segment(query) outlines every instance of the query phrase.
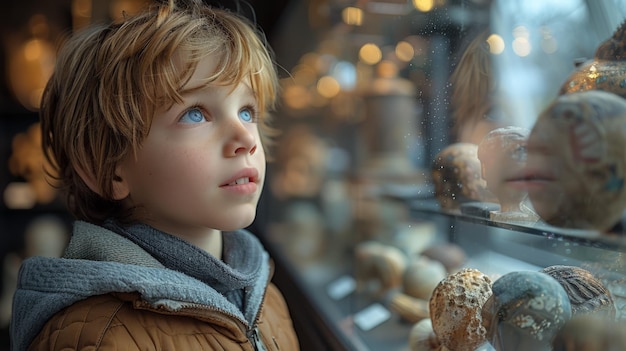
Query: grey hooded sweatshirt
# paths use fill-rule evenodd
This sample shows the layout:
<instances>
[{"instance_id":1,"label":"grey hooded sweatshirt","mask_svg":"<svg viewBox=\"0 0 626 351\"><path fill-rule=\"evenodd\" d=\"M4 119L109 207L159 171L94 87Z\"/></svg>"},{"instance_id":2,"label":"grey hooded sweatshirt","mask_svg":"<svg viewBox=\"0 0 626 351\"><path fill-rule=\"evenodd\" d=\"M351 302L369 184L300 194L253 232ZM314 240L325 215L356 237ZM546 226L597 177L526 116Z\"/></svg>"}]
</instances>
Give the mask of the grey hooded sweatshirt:
<instances>
[{"instance_id":1,"label":"grey hooded sweatshirt","mask_svg":"<svg viewBox=\"0 0 626 351\"><path fill-rule=\"evenodd\" d=\"M50 318L62 309L88 297L115 292L139 292L142 298L156 306L165 306L175 309L191 304L201 304L213 306L238 318L252 332L269 278L270 270L268 257L257 238L245 230L223 233L223 260L219 260L202 250L176 237L142 224L125 227L108 220L103 227L77 220L74 225L72 238L62 258L33 257L24 261L20 270L17 289L14 296L11 326L11 350L17 351L25 350Z\"/></svg>"}]
</instances>

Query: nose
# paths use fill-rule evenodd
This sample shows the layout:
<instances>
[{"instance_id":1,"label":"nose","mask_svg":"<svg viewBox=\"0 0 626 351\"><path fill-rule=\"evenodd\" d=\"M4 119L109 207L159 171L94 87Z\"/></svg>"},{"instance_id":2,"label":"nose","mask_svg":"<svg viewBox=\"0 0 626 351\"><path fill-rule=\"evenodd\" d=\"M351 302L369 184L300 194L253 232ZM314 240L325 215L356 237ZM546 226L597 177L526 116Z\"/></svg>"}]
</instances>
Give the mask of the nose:
<instances>
[{"instance_id":1,"label":"nose","mask_svg":"<svg viewBox=\"0 0 626 351\"><path fill-rule=\"evenodd\" d=\"M224 157L233 157L244 154L253 155L257 149L257 143L256 132L251 129L257 126L250 124L245 125L238 121L229 124L226 128L227 141L224 146Z\"/></svg>"}]
</instances>

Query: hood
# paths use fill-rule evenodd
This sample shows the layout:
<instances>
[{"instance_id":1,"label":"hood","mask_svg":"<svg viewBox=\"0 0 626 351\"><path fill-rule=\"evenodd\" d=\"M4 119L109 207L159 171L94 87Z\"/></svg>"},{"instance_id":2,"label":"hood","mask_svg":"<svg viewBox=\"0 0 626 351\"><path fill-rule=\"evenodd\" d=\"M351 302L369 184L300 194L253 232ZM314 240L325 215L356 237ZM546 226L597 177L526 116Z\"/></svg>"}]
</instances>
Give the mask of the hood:
<instances>
[{"instance_id":1,"label":"hood","mask_svg":"<svg viewBox=\"0 0 626 351\"><path fill-rule=\"evenodd\" d=\"M89 259L32 257L24 261L20 270L17 289L14 296L11 326L11 336L12 350L25 350L49 318L64 308L80 300L93 296L116 292L138 292L144 300L155 306L165 306L175 311L188 304L201 304L222 310L238 318L247 328L252 324L251 317L255 315L260 306L269 276L269 267L267 253L263 252L264 256L263 273L253 288L253 292L248 298L250 312L243 313L223 295L205 283L186 274L164 267L146 252L130 241L109 230L83 222L75 223L73 236L67 250L76 258L76 242L85 247L85 242L92 243L81 250ZM136 259L141 265L135 264Z\"/></svg>"}]
</instances>

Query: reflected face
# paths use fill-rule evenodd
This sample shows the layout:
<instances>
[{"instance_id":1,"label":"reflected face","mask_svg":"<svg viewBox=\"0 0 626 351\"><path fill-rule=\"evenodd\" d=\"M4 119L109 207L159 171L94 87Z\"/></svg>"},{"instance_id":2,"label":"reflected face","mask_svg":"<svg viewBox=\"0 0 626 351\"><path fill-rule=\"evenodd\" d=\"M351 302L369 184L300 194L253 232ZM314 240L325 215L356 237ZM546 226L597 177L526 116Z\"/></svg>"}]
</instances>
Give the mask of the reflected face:
<instances>
[{"instance_id":1,"label":"reflected face","mask_svg":"<svg viewBox=\"0 0 626 351\"><path fill-rule=\"evenodd\" d=\"M553 104L540 115L529 137L527 145L528 155L526 173L529 196L535 210L543 220L550 224L563 227L605 230L614 225L620 218L626 202L624 187L626 133L626 101L616 95L600 91L588 91L558 97Z\"/></svg>"},{"instance_id":2,"label":"reflected face","mask_svg":"<svg viewBox=\"0 0 626 351\"><path fill-rule=\"evenodd\" d=\"M526 146L527 137L529 133L526 129L515 127L505 127L496 129L487 134L479 146L478 151L478 156L481 163L482 175L486 182L488 188L498 199L504 212L517 209L520 203L527 195L525 184L525 180L524 171L527 157Z\"/></svg>"}]
</instances>

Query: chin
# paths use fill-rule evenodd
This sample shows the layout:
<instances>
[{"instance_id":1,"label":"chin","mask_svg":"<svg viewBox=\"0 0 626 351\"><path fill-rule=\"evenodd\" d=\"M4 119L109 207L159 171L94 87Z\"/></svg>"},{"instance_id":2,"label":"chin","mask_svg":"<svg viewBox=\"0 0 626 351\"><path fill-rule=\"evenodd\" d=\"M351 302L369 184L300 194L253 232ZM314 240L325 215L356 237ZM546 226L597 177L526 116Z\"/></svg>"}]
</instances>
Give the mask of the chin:
<instances>
[{"instance_id":1,"label":"chin","mask_svg":"<svg viewBox=\"0 0 626 351\"><path fill-rule=\"evenodd\" d=\"M239 218L223 221L217 229L224 231L233 231L245 228L251 225L255 218L256 212L255 214L244 216L240 216Z\"/></svg>"},{"instance_id":2,"label":"chin","mask_svg":"<svg viewBox=\"0 0 626 351\"><path fill-rule=\"evenodd\" d=\"M544 221L551 221L552 218L556 217L559 211L557 210L562 206L558 202L558 198L547 196L543 194L534 195L529 193L529 197L534 210Z\"/></svg>"}]
</instances>

